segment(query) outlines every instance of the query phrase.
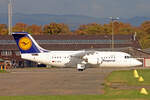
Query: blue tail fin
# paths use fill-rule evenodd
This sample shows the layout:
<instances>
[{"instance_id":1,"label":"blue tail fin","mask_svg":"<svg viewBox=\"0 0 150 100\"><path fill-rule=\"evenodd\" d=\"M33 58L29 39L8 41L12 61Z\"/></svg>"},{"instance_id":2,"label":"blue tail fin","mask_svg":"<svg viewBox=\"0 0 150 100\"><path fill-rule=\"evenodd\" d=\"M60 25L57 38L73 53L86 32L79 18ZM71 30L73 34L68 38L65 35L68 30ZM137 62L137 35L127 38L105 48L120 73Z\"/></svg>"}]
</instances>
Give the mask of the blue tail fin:
<instances>
[{"instance_id":1,"label":"blue tail fin","mask_svg":"<svg viewBox=\"0 0 150 100\"><path fill-rule=\"evenodd\" d=\"M31 35L26 32L15 32L17 33L12 33L12 34L14 38L21 53L35 53L48 52L48 50L46 50L39 46L35 40L33 39Z\"/></svg>"}]
</instances>

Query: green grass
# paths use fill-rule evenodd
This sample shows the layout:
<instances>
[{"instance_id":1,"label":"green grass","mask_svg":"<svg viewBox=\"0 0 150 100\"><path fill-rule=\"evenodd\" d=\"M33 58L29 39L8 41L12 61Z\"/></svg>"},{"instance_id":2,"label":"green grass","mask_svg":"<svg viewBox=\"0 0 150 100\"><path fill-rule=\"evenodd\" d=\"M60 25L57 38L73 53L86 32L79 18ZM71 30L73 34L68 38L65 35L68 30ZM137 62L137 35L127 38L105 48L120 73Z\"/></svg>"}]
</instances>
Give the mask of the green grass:
<instances>
[{"instance_id":1,"label":"green grass","mask_svg":"<svg viewBox=\"0 0 150 100\"><path fill-rule=\"evenodd\" d=\"M130 88L134 86L135 87L139 87L150 86L150 70L148 69L140 69L142 70L137 70L138 74L143 77L145 81L143 82L139 82L138 79L134 78L133 71L134 70L120 71L115 71L111 73L110 74L106 79L105 82L105 94L103 95L107 95L112 97L121 98L126 98L127 100L138 98L137 100L140 99L146 100L144 99L150 100L150 95L145 96L145 95L140 94L140 89L134 88L136 89ZM113 85L119 85L124 87L125 86L129 87L127 88L122 89L116 88L112 88ZM150 94L150 90L146 90L149 92Z\"/></svg>"},{"instance_id":2,"label":"green grass","mask_svg":"<svg viewBox=\"0 0 150 100\"><path fill-rule=\"evenodd\" d=\"M144 70L137 70L140 76L141 75L142 75L145 81L141 83L137 81L139 80L133 77L133 70L123 71L115 71L111 73L110 74L106 79L104 84L105 86L104 90L105 92L104 94L100 95L67 95L45 96L0 96L0 100L150 100L150 94L148 95L144 95L140 94L140 89L129 89L131 88L125 89L111 88L112 84L118 84L128 86L130 87L135 86L145 86L149 85L150 87L150 70L148 69ZM150 93L150 90L147 91Z\"/></svg>"},{"instance_id":3,"label":"green grass","mask_svg":"<svg viewBox=\"0 0 150 100\"><path fill-rule=\"evenodd\" d=\"M2 96L1 95L0 100L150 100L150 97L149 97L142 95L141 94L139 97L138 92L136 96L135 94L136 92L134 91L133 91L129 94L133 94L132 96L130 95L124 95L126 96L119 95L115 96L105 95L73 95L57 96L6 96L8 97L4 96Z\"/></svg>"},{"instance_id":4,"label":"green grass","mask_svg":"<svg viewBox=\"0 0 150 100\"><path fill-rule=\"evenodd\" d=\"M142 70L137 70L138 74L143 77L145 81L143 82L139 82L138 79L134 78L133 75L133 70L123 71L115 71L110 74L106 79L106 83L105 81L106 85L117 84L119 84L131 86L144 86L149 85L150 87L150 70L148 69L140 69Z\"/></svg>"}]
</instances>

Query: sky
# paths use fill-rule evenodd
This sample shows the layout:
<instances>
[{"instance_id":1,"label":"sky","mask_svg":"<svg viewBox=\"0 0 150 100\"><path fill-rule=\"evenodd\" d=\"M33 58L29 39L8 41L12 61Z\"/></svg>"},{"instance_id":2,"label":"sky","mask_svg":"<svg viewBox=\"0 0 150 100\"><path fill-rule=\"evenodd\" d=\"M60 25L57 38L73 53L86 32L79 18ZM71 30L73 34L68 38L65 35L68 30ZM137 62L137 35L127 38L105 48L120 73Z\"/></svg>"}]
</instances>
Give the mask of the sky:
<instances>
[{"instance_id":1,"label":"sky","mask_svg":"<svg viewBox=\"0 0 150 100\"><path fill-rule=\"evenodd\" d=\"M47 14L66 15L83 15L101 18L104 18L112 16L114 17L117 16L125 18L129 18L137 16L144 16L149 17L150 15L150 0L13 0L13 13L17 13L34 14L40 14L42 13ZM0 0L0 13L7 13L7 8L8 0Z\"/></svg>"}]
</instances>

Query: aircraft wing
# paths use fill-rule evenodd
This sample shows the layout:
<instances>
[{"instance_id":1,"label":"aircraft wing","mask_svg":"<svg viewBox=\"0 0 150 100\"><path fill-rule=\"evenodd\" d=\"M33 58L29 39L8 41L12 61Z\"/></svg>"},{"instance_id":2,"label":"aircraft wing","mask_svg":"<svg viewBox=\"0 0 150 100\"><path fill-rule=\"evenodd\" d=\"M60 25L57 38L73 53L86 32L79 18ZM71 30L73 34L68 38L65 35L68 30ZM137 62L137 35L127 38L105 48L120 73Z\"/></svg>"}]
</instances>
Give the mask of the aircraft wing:
<instances>
[{"instance_id":1,"label":"aircraft wing","mask_svg":"<svg viewBox=\"0 0 150 100\"><path fill-rule=\"evenodd\" d=\"M81 70L79 69L78 66L79 65L85 66L85 64L87 68L88 64L88 59L83 58L85 57L85 56L94 54L96 51L92 50L90 51L82 50L84 51L80 51L74 54L70 55L71 56L70 59L69 63L66 63L66 66L77 66L77 69ZM85 68L84 66L83 68ZM82 70L84 69L80 69ZM91 66L91 65L90 64L90 66Z\"/></svg>"},{"instance_id":2,"label":"aircraft wing","mask_svg":"<svg viewBox=\"0 0 150 100\"><path fill-rule=\"evenodd\" d=\"M96 52L92 50L93 51L88 51L84 50L80 52L75 54L72 54L71 57L83 59L82 58L86 55L94 54Z\"/></svg>"}]
</instances>

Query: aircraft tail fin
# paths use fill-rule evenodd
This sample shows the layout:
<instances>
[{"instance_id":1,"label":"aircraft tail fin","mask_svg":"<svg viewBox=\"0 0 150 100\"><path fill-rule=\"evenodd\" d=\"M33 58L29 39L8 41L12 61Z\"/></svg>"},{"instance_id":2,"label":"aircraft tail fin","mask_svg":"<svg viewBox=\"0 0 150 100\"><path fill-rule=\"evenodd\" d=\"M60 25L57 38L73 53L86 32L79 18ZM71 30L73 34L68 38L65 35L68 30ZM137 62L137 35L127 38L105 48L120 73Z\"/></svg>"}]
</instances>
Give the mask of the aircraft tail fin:
<instances>
[{"instance_id":1,"label":"aircraft tail fin","mask_svg":"<svg viewBox=\"0 0 150 100\"><path fill-rule=\"evenodd\" d=\"M35 41L31 35L26 32L14 32L16 33L12 33L12 34L14 38L21 53L35 53L48 52L48 50L46 50L39 46L37 42Z\"/></svg>"}]
</instances>

